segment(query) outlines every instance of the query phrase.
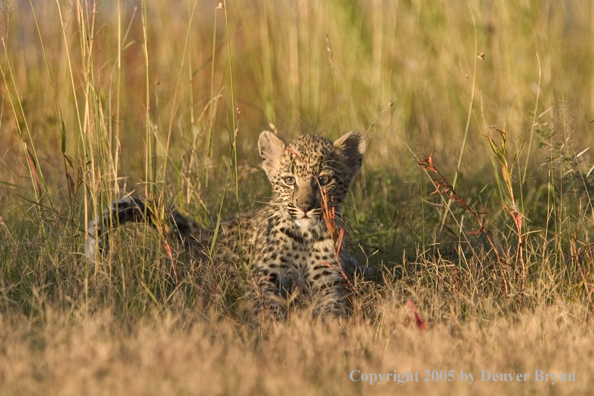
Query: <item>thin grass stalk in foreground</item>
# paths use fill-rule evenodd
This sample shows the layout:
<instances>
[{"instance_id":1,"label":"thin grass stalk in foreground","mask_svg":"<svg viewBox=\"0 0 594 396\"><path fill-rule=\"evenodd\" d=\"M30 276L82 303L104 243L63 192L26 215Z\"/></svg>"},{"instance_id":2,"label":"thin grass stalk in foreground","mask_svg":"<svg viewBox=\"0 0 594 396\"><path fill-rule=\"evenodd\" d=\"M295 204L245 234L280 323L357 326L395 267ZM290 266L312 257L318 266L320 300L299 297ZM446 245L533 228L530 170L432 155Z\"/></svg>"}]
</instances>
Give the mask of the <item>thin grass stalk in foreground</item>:
<instances>
[{"instance_id":1,"label":"thin grass stalk in foreground","mask_svg":"<svg viewBox=\"0 0 594 396\"><path fill-rule=\"evenodd\" d=\"M472 83L471 93L464 135L454 178L452 185L452 189L455 188L461 165L461 163L464 153L468 135L469 127L474 101L476 81L477 60L479 59L478 48L478 43L476 23L472 8L467 0L468 9L469 8L473 23L474 39L475 46L474 47L474 55L475 53L474 61ZM442 220L440 229L443 229L447 216L449 206L452 200L448 200L446 206L447 206Z\"/></svg>"},{"instance_id":2,"label":"thin grass stalk in foreground","mask_svg":"<svg viewBox=\"0 0 594 396\"><path fill-rule=\"evenodd\" d=\"M117 144L114 153L114 165L113 169L114 185L116 195L119 196L119 187L117 178L119 171L119 161L120 157L118 148L120 143L120 124L121 120L120 116L121 104L121 66L122 44L122 39L121 0L118 0L117 8L118 28L118 48L117 61L116 84L116 119L115 117L116 131L115 137ZM112 141L111 137L109 141Z\"/></svg>"},{"instance_id":3,"label":"thin grass stalk in foreground","mask_svg":"<svg viewBox=\"0 0 594 396\"><path fill-rule=\"evenodd\" d=\"M210 247L209 248L209 258L212 259L218 237L222 215L223 208L227 189L228 177L229 173L229 169L227 169L226 178L225 177L224 189L221 198L219 210L217 216L217 221L214 230L214 232Z\"/></svg>"},{"instance_id":4,"label":"thin grass stalk in foreground","mask_svg":"<svg viewBox=\"0 0 594 396\"><path fill-rule=\"evenodd\" d=\"M146 0L142 0L141 4L142 12L142 19L143 37L144 39L143 46L145 62L145 75L146 93L145 102L146 110L145 115L146 119L145 142L145 195L149 197L149 192L152 193L154 189L153 181L154 182L152 171L153 171L153 137L150 128L150 85L149 70L148 37L147 26L148 22L147 13L147 7Z\"/></svg>"},{"instance_id":5,"label":"thin grass stalk in foreground","mask_svg":"<svg viewBox=\"0 0 594 396\"><path fill-rule=\"evenodd\" d=\"M184 45L181 56L181 63L175 88L172 103L172 111L168 131L166 144L163 149L168 160L169 158L169 151L170 143L176 111L176 104L179 87L183 71L185 55L189 45L191 28L194 15L196 7L198 3L195 2L190 14ZM167 165L171 161L165 160L163 164L162 179L164 180L166 176ZM194 91L193 90L191 84L190 86L190 92ZM180 170L176 169L179 175ZM193 107L192 109L192 116L193 114Z\"/></svg>"},{"instance_id":6,"label":"thin grass stalk in foreground","mask_svg":"<svg viewBox=\"0 0 594 396\"><path fill-rule=\"evenodd\" d=\"M486 140L484 141L486 148L489 153L489 159L492 166L498 192L499 192L500 200L504 200L504 194L501 180L500 176L494 155L492 151L488 145L488 141ZM484 109L484 101L483 96L481 91L481 107L480 105L482 121L485 128L481 130L480 125L477 120L481 134L485 135L489 129L490 129L486 120Z\"/></svg>"},{"instance_id":7,"label":"thin grass stalk in foreground","mask_svg":"<svg viewBox=\"0 0 594 396\"><path fill-rule=\"evenodd\" d=\"M216 46L217 20L217 12L220 8L220 5L217 5L214 12L213 23L213 36L212 43L211 66L211 77L210 81L211 85L210 90L210 103L212 103L214 99L215 66ZM211 107L210 116L210 126L207 141L207 159L210 160L211 156L212 140L214 129L215 120L216 112L216 107ZM208 176L209 168L207 165L205 172L205 186L208 187L209 175Z\"/></svg>"},{"instance_id":8,"label":"thin grass stalk in foreground","mask_svg":"<svg viewBox=\"0 0 594 396\"><path fill-rule=\"evenodd\" d=\"M262 77L261 90L261 95L263 99L263 111L264 119L269 123L276 124L276 119L274 101L274 86L272 66L275 57L272 55L274 52L274 45L271 45L270 31L268 26L269 8L268 1L262 1L261 7L258 13L259 15L258 22L260 27L259 31L261 54L261 72ZM247 24L247 20L243 18L243 23Z\"/></svg>"},{"instance_id":9,"label":"thin grass stalk in foreground","mask_svg":"<svg viewBox=\"0 0 594 396\"><path fill-rule=\"evenodd\" d=\"M204 107L200 115L197 120L195 120L192 133L192 141L189 150L189 159L188 164L183 166L183 168L179 174L186 184L186 205L189 205L192 195L196 191L193 189L194 183L192 180L200 180L200 177L193 177L194 164L197 162L199 157L197 153L198 149L197 147L199 134L200 130L203 130L203 120L211 110L211 107L215 106L215 113L218 102L222 97L222 93L223 87L221 91L215 96L213 100L208 102ZM201 206L206 210L206 206L200 197L201 196L195 196ZM205 178L208 182L208 172L210 164L204 167L205 172ZM207 188L209 183L205 182Z\"/></svg>"},{"instance_id":10,"label":"thin grass stalk in foreground","mask_svg":"<svg viewBox=\"0 0 594 396\"><path fill-rule=\"evenodd\" d=\"M528 148L524 170L523 174L520 179L521 181L519 188L520 196L520 206L523 213L525 213L524 194L524 187L527 170L530 156L533 137L536 124L537 111L540 93L541 77L541 70L540 59L538 53L536 53L538 64L539 78L536 99L533 115L530 135ZM518 173L522 173L520 169L518 169ZM522 290L523 293L523 287Z\"/></svg>"},{"instance_id":11,"label":"thin grass stalk in foreground","mask_svg":"<svg viewBox=\"0 0 594 396\"><path fill-rule=\"evenodd\" d=\"M76 13L78 26L80 31L78 44L80 48L83 77L82 83L84 98L84 107L82 121L81 143L88 155L88 165L86 169L88 187L95 218L108 206L112 204L110 194L105 195L105 190L103 185L104 163L109 155L102 143L100 121L102 117L100 113L102 104L100 97L99 88L96 83L96 71L94 65L94 45L97 37L95 33L96 4L93 4L93 9L89 12L89 4L77 1Z\"/></svg>"},{"instance_id":12,"label":"thin grass stalk in foreground","mask_svg":"<svg viewBox=\"0 0 594 396\"><path fill-rule=\"evenodd\" d=\"M537 124L537 114L540 94L541 80L541 76L542 72L541 67L540 58L538 53L536 53L538 64L538 85L533 117L532 121L531 130L528 148L522 180L522 184L524 184L530 157L532 144L535 128Z\"/></svg>"},{"instance_id":13,"label":"thin grass stalk in foreground","mask_svg":"<svg viewBox=\"0 0 594 396\"><path fill-rule=\"evenodd\" d=\"M150 78L149 72L150 70L148 39L148 21L147 0L141 0L141 14L143 37L143 49L145 64L145 87L146 91L145 102L145 121L146 125L145 132L145 195L147 199L152 198L156 200L155 194L156 172L156 163L153 159L156 142L156 133L151 133ZM158 206L154 210L159 219L163 220L162 212ZM143 246L146 244L148 228L142 233L143 241ZM145 271L146 260L142 259L142 270ZM146 211L151 210L147 204L145 207L145 217ZM159 201L164 197L160 194ZM156 103L157 109L158 114L158 103Z\"/></svg>"},{"instance_id":14,"label":"thin grass stalk in foreground","mask_svg":"<svg viewBox=\"0 0 594 396\"><path fill-rule=\"evenodd\" d=\"M340 111L340 105L338 96L337 87L333 57L332 49L328 34L326 34L325 38L327 45L326 49L328 53L328 63L330 64L333 83L335 97L337 109L338 118L340 131L343 132L342 123L342 119Z\"/></svg>"},{"instance_id":15,"label":"thin grass stalk in foreground","mask_svg":"<svg viewBox=\"0 0 594 396\"><path fill-rule=\"evenodd\" d=\"M78 123L79 135L79 143L82 150L82 158L86 159L88 156L86 144L84 144L84 133L78 100L76 92L76 85L74 79L74 70L72 64L72 58L70 52L70 44L67 37L66 30L66 26L59 0L56 0L57 8L61 26L62 34L67 61L70 80L74 102L76 118ZM83 210L84 222L84 243L87 244L89 235L88 232L89 206L89 194L94 198L93 191L89 187L87 172L84 172L84 181L87 186L83 190L84 195L83 200L84 212ZM94 218L98 217L98 209L96 205L92 205ZM85 286L85 294L87 289Z\"/></svg>"},{"instance_id":16,"label":"thin grass stalk in foreground","mask_svg":"<svg viewBox=\"0 0 594 396\"><path fill-rule=\"evenodd\" d=\"M41 190L39 185L36 181L34 174L34 168L32 163L28 154L27 144L23 136L21 125L18 121L18 115L17 110L14 104L14 99L9 86L6 74L4 68L0 63L0 73L1 73L6 87L6 91L8 98L10 104L15 118L15 123L17 134L23 150L24 155L27 159L26 163L27 163L30 179L32 186L34 196L38 202L41 195ZM10 70L11 68L10 64L7 59L7 61L8 64L7 69ZM6 47L4 39L2 39L3 44L6 52Z\"/></svg>"},{"instance_id":17,"label":"thin grass stalk in foreground","mask_svg":"<svg viewBox=\"0 0 594 396\"><path fill-rule=\"evenodd\" d=\"M54 86L54 83L50 72L50 68L43 39L32 0L30 0L30 4L36 28L39 38L46 68L47 73L52 95L57 121L58 126L61 137L61 146L62 154L65 154L66 146L66 132L61 110L58 101ZM68 172L67 164L65 155L63 158L64 171L66 175ZM51 205L51 199L50 202Z\"/></svg>"},{"instance_id":18,"label":"thin grass stalk in foreground","mask_svg":"<svg viewBox=\"0 0 594 396\"><path fill-rule=\"evenodd\" d=\"M231 50L231 45L229 31L227 4L225 0L223 5L224 9L227 45L228 49L229 72L231 96L232 120L232 130L231 134L232 148L232 163L235 186L235 193L237 208L238 248L238 252L240 267L246 276L247 272L243 262L242 241L242 237L240 221L240 215L241 213L239 195L238 176L237 150L238 120L240 113L239 108L235 109L235 103L233 79L233 72Z\"/></svg>"},{"instance_id":19,"label":"thin grass stalk in foreground","mask_svg":"<svg viewBox=\"0 0 594 396\"><path fill-rule=\"evenodd\" d=\"M189 87L190 115L190 124L192 133L195 133L195 118L194 99L193 84L192 61L192 57L193 53L192 48L192 36L190 35L188 39L188 51L187 55L188 59L188 77ZM194 12L191 6L191 0L188 0L188 12L193 13ZM191 29L191 23L189 23L188 29Z\"/></svg>"}]
</instances>

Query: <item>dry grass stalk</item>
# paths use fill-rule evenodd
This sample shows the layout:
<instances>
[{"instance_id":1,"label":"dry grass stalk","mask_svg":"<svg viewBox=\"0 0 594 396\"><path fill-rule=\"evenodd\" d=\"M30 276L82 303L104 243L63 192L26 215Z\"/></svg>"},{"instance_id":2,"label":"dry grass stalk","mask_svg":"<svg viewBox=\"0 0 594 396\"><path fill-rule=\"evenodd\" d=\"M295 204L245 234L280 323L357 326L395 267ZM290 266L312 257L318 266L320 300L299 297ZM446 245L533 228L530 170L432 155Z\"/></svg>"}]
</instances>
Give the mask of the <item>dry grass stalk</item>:
<instances>
[{"instance_id":1,"label":"dry grass stalk","mask_svg":"<svg viewBox=\"0 0 594 396\"><path fill-rule=\"evenodd\" d=\"M520 293L519 308L522 307L524 298L526 277L526 264L524 258L524 238L522 228L522 223L523 217L518 208L514 195L512 176L513 165L517 158L518 153L523 146L523 142L517 150L511 163L508 162L508 154L506 128L507 123L505 122L502 130L496 130L500 133L501 143L499 147L490 136L486 136L489 142L491 148L496 158L501 164L501 172L507 192L509 195L510 204L509 206L502 202L500 203L512 217L515 225L518 238L518 246L517 248L522 269L521 275L522 277Z\"/></svg>"}]
</instances>

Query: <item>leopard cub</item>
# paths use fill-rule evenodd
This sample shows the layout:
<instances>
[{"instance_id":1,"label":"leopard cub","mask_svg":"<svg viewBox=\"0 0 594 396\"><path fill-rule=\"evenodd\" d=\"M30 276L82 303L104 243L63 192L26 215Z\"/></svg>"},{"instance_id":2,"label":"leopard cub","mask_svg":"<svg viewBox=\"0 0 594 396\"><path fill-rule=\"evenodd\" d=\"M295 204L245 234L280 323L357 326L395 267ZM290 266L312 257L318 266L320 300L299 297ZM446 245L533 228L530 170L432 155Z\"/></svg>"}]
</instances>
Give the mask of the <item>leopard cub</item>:
<instances>
[{"instance_id":1,"label":"leopard cub","mask_svg":"<svg viewBox=\"0 0 594 396\"><path fill-rule=\"evenodd\" d=\"M337 229L342 228L343 220L340 208L347 194L350 184L360 168L366 147L364 135L352 130L333 143L327 138L314 135L303 135L287 145L273 133L264 130L259 137L258 146L263 168L272 184L273 196L270 202L262 208L220 223L212 260L239 264L241 250L242 262L250 264L254 287L251 294L257 312L269 313L278 319L286 317L286 300L296 292L314 304L314 316L326 315L347 316L350 310L350 303L345 293L344 274L352 274L358 267L354 259L338 246L336 235L331 235L324 217L324 211L333 213ZM118 201L98 219L91 222L86 252L91 258L106 247L107 237L104 227L133 221L151 223L153 217L144 200L136 197L128 197ZM171 216L173 233L182 239L188 248L200 257L207 258L215 230L203 230L192 220L173 210ZM237 243L241 233L241 246Z\"/></svg>"}]
</instances>

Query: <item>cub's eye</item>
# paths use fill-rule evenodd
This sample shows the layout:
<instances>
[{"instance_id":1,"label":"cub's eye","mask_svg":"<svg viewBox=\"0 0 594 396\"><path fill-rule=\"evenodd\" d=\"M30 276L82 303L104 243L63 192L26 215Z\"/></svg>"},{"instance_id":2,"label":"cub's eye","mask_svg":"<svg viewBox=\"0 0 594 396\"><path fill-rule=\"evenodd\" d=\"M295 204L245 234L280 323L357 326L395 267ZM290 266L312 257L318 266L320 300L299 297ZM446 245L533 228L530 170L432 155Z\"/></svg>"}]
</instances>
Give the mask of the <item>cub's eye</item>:
<instances>
[{"instance_id":1,"label":"cub's eye","mask_svg":"<svg viewBox=\"0 0 594 396\"><path fill-rule=\"evenodd\" d=\"M286 176L282 178L283 182L288 186L292 186L294 185L296 181L294 177L292 176Z\"/></svg>"},{"instance_id":2,"label":"cub's eye","mask_svg":"<svg viewBox=\"0 0 594 396\"><path fill-rule=\"evenodd\" d=\"M322 186L327 185L330 181L330 177L328 176L319 176L317 179L320 185Z\"/></svg>"}]
</instances>

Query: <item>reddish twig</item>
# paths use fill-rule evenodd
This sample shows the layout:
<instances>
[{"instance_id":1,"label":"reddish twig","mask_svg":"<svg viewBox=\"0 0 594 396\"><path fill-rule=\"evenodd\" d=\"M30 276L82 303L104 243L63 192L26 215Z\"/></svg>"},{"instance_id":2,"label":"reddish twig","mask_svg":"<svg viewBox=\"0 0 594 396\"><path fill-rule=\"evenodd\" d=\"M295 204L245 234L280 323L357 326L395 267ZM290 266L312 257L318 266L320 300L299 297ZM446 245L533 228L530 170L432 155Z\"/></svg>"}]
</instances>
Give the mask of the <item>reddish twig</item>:
<instances>
[{"instance_id":1,"label":"reddish twig","mask_svg":"<svg viewBox=\"0 0 594 396\"><path fill-rule=\"evenodd\" d=\"M329 206L329 200L326 192L326 188L319 186L321 190L322 202L322 214L324 221L332 239L334 251L338 267L341 273L343 278L351 289L360 297L364 297L362 295L352 283L344 271L342 266L340 263L339 255L344 241L345 230L343 226L339 228L336 223L336 212L334 206ZM332 268L335 268L325 261L324 264ZM330 197L330 201L332 201L334 197Z\"/></svg>"},{"instance_id":2,"label":"reddish twig","mask_svg":"<svg viewBox=\"0 0 594 396\"><path fill-rule=\"evenodd\" d=\"M408 302L412 312L413 316L413 320L417 327L420 331L426 330L426 325L423 320L415 306L413 302L409 299Z\"/></svg>"},{"instance_id":3,"label":"reddish twig","mask_svg":"<svg viewBox=\"0 0 594 396\"><path fill-rule=\"evenodd\" d=\"M522 234L522 216L520 212L516 209L514 204L511 209L506 205L502 201L501 204L508 212L512 217L514 221L518 235L518 245L519 257L522 267L522 280L520 294L519 308L521 309L523 302L524 294L525 290L526 272L526 267L524 258L523 254L524 244L524 238ZM513 201L513 195L512 198Z\"/></svg>"},{"instance_id":4,"label":"reddish twig","mask_svg":"<svg viewBox=\"0 0 594 396\"><path fill-rule=\"evenodd\" d=\"M285 148L286 151L296 156L298 159L303 160L296 152L288 148Z\"/></svg>"},{"instance_id":5,"label":"reddish twig","mask_svg":"<svg viewBox=\"0 0 594 396\"><path fill-rule=\"evenodd\" d=\"M439 181L431 179L436 189L436 190L429 195L438 194L456 202L462 206L465 210L473 216L479 225L480 228L476 231L469 233L472 235L483 233L486 237L496 256L500 271L504 284L506 298L508 294L508 287L506 278L502 267L508 266L499 253L483 223L477 213L470 208L459 196L447 180L436 167L432 157L435 152L434 150L428 157L417 162L417 164L427 170L435 173L440 177Z\"/></svg>"}]
</instances>

